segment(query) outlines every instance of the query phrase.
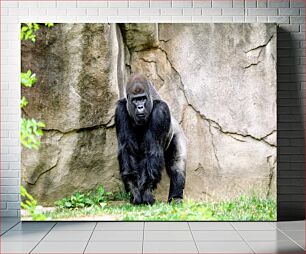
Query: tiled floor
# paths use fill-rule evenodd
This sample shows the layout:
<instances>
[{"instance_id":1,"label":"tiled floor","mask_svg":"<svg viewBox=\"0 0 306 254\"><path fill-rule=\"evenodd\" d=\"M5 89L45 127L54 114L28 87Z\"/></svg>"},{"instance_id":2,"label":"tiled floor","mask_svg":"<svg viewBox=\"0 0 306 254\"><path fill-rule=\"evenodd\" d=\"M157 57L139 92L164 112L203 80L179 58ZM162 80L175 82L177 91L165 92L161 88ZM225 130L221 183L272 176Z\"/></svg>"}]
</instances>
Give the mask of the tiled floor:
<instances>
[{"instance_id":1,"label":"tiled floor","mask_svg":"<svg viewBox=\"0 0 306 254\"><path fill-rule=\"evenodd\" d=\"M1 253L305 253L305 221L283 222L170 222L59 222L20 222L16 219L8 218L1 218Z\"/></svg>"}]
</instances>

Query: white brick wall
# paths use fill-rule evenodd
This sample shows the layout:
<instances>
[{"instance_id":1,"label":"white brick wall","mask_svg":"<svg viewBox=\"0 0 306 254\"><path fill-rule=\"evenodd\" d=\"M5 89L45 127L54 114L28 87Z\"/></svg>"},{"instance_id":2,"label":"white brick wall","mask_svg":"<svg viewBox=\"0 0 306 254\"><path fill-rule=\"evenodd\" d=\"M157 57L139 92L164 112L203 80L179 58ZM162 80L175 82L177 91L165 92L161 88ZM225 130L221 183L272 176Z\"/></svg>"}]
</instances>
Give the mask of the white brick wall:
<instances>
[{"instance_id":1,"label":"white brick wall","mask_svg":"<svg viewBox=\"0 0 306 254\"><path fill-rule=\"evenodd\" d=\"M1 216L19 216L19 194L20 162L19 125L20 111L19 107L20 89L19 79L20 71L20 59L19 22L26 22L164 22L275 22L280 24L278 44L278 63L279 73L278 77L279 97L278 115L279 123L279 179L286 179L295 176L299 178L303 177L304 162L303 143L303 127L299 120L302 114L297 112L300 98L304 98L305 64L305 45L304 41L305 25L305 7L304 0L173 0L165 0L95 1L14 1L1 0L1 7L1 111L1 194ZM302 202L286 202L292 198L288 193L299 195L303 194L304 186L289 186L285 184L279 187L279 194L280 208L285 211L302 209Z\"/></svg>"}]
</instances>

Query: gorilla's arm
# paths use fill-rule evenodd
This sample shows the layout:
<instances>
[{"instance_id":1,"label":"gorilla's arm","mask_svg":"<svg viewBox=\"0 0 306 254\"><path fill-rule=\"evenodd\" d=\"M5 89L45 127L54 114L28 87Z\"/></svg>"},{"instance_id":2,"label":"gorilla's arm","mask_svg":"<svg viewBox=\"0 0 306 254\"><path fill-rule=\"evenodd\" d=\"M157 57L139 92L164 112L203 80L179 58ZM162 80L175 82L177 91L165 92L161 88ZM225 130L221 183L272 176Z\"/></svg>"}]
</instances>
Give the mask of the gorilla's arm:
<instances>
[{"instance_id":1,"label":"gorilla's arm","mask_svg":"<svg viewBox=\"0 0 306 254\"><path fill-rule=\"evenodd\" d=\"M140 192L137 185L138 172L137 171L137 164L134 157L132 152L137 148L137 146L135 134L132 130L128 113L126 106L126 99L120 99L117 103L115 114L115 121L116 129L118 144L118 157L120 172L126 191L132 194L134 199L133 202L135 204L140 204L142 201Z\"/></svg>"},{"instance_id":2,"label":"gorilla's arm","mask_svg":"<svg viewBox=\"0 0 306 254\"><path fill-rule=\"evenodd\" d=\"M145 157L143 161L141 166L143 170L143 175L140 183L143 189L154 189L161 178L161 172L165 164L164 155L164 151L169 134L171 123L171 116L170 111L166 103L160 100L155 100L154 103L149 124L148 129L145 136Z\"/></svg>"}]
</instances>

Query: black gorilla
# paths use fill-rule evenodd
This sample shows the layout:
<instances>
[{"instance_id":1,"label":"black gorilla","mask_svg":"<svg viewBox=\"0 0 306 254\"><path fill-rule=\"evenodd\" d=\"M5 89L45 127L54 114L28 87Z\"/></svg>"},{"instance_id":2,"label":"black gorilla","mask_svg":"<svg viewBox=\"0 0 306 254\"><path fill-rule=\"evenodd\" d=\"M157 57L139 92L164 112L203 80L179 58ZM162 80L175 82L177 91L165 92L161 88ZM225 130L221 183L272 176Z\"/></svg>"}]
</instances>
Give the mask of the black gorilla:
<instances>
[{"instance_id":1,"label":"black gorilla","mask_svg":"<svg viewBox=\"0 0 306 254\"><path fill-rule=\"evenodd\" d=\"M134 204L153 204L155 200L152 193L161 179L161 171L165 166L170 179L170 187L168 201L174 200L180 202L183 198L183 191L185 183L186 149L186 139L184 134L178 123L171 115L167 104L161 100L157 92L149 80L145 77L141 75L132 75L127 83L126 90L127 98L120 99L117 103L115 117L115 121L118 143L118 157L121 176L125 186L126 191L131 193L131 202Z\"/></svg>"}]
</instances>

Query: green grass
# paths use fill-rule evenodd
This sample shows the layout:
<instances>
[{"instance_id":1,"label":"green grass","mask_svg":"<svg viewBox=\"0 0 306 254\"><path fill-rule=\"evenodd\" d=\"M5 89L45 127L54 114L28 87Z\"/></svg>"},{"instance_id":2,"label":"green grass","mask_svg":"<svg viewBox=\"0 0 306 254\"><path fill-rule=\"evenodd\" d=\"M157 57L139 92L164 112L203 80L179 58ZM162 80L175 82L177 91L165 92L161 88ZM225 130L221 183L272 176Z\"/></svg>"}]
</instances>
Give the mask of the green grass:
<instances>
[{"instance_id":1,"label":"green grass","mask_svg":"<svg viewBox=\"0 0 306 254\"><path fill-rule=\"evenodd\" d=\"M121 220L125 220L129 221L138 220L143 220L147 221L151 220L166 221L202 220L217 221L270 221L276 220L276 201L271 199L263 199L256 197L247 197L243 196L236 200L220 202L197 202L190 200L184 200L184 202L180 204L169 204L161 202L156 202L153 206L143 205L138 206L132 205L125 200L123 201L112 201L104 202L102 206L94 206L74 209L58 208L54 211L45 213L46 216L52 220L69 219L80 219Z\"/></svg>"}]
</instances>

